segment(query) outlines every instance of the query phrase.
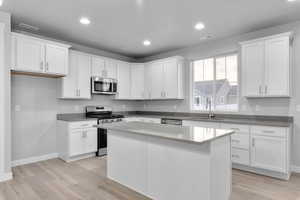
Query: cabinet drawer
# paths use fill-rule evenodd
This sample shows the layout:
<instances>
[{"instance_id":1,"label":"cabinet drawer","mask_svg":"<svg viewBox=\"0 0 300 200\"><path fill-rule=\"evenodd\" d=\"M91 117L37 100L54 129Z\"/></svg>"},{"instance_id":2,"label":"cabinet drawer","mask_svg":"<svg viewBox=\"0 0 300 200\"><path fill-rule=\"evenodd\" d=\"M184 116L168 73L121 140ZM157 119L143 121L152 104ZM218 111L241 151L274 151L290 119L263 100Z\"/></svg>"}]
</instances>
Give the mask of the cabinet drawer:
<instances>
[{"instance_id":1,"label":"cabinet drawer","mask_svg":"<svg viewBox=\"0 0 300 200\"><path fill-rule=\"evenodd\" d=\"M97 125L97 121L95 120L96 121L91 120L93 121L87 121L73 122L69 123L69 128L72 129L86 128L93 127L95 125Z\"/></svg>"},{"instance_id":2,"label":"cabinet drawer","mask_svg":"<svg viewBox=\"0 0 300 200\"><path fill-rule=\"evenodd\" d=\"M232 157L232 162L234 163L246 165L249 165L250 161L249 156L249 152L250 151L241 149L233 148L232 149L232 153L231 151Z\"/></svg>"},{"instance_id":3,"label":"cabinet drawer","mask_svg":"<svg viewBox=\"0 0 300 200\"><path fill-rule=\"evenodd\" d=\"M250 138L249 138L250 136L246 134L245 134L236 133L231 136L231 143L232 147L241 148L247 150L249 150L249 146Z\"/></svg>"},{"instance_id":4,"label":"cabinet drawer","mask_svg":"<svg viewBox=\"0 0 300 200\"><path fill-rule=\"evenodd\" d=\"M237 133L243 134L247 134L249 135L250 130L250 126L248 125L231 124L229 124L223 123L222 125L221 123L221 128L224 129L231 129L235 131Z\"/></svg>"},{"instance_id":5,"label":"cabinet drawer","mask_svg":"<svg viewBox=\"0 0 300 200\"><path fill-rule=\"evenodd\" d=\"M269 136L274 137L286 137L287 135L287 128L281 127L262 126L252 126L251 128L251 132L254 136L255 135Z\"/></svg>"}]
</instances>

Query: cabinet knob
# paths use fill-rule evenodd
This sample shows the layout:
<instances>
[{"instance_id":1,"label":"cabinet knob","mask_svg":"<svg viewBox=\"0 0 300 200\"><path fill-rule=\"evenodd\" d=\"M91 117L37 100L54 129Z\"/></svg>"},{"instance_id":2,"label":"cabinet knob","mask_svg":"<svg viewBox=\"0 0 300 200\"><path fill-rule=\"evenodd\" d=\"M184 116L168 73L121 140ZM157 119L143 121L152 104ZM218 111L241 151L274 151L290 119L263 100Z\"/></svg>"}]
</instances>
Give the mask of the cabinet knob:
<instances>
[{"instance_id":1,"label":"cabinet knob","mask_svg":"<svg viewBox=\"0 0 300 200\"><path fill-rule=\"evenodd\" d=\"M49 69L49 63L47 61L45 67L46 65L46 71L50 70Z\"/></svg>"}]
</instances>

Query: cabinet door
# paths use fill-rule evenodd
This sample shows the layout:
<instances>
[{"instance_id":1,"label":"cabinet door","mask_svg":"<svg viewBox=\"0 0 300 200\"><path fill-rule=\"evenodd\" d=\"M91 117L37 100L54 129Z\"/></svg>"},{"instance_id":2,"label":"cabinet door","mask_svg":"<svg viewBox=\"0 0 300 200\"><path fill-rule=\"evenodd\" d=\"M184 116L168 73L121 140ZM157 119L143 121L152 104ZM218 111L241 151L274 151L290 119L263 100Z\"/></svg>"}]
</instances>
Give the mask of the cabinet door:
<instances>
[{"instance_id":1,"label":"cabinet door","mask_svg":"<svg viewBox=\"0 0 300 200\"><path fill-rule=\"evenodd\" d=\"M164 82L163 79L164 75L163 74L164 72L162 63L151 63L148 67L147 73L148 79L147 81L149 93L150 93L150 99L162 99L163 97L163 86Z\"/></svg>"},{"instance_id":2,"label":"cabinet door","mask_svg":"<svg viewBox=\"0 0 300 200\"><path fill-rule=\"evenodd\" d=\"M243 95L246 96L262 96L264 74L264 42L262 41L263 42L259 42L243 45L242 48L242 79L241 77L243 88Z\"/></svg>"},{"instance_id":3,"label":"cabinet door","mask_svg":"<svg viewBox=\"0 0 300 200\"><path fill-rule=\"evenodd\" d=\"M77 57L77 69L78 73L77 76L78 94L80 98L84 98L89 99L91 98L91 85L90 81L91 77L91 60L90 56L83 54L78 54Z\"/></svg>"},{"instance_id":4,"label":"cabinet door","mask_svg":"<svg viewBox=\"0 0 300 200\"><path fill-rule=\"evenodd\" d=\"M113 60L106 60L105 63L105 67L106 77L109 78L117 79L117 61Z\"/></svg>"},{"instance_id":5,"label":"cabinet door","mask_svg":"<svg viewBox=\"0 0 300 200\"><path fill-rule=\"evenodd\" d=\"M178 98L178 90L179 92L178 83L178 69L177 62L178 61L175 60L171 61L164 63L164 90L163 97L165 98L174 99Z\"/></svg>"},{"instance_id":6,"label":"cabinet door","mask_svg":"<svg viewBox=\"0 0 300 200\"><path fill-rule=\"evenodd\" d=\"M253 135L251 138L252 138L251 145L251 166L263 169L269 170L286 173L287 171L287 142L285 138L270 137Z\"/></svg>"},{"instance_id":7,"label":"cabinet door","mask_svg":"<svg viewBox=\"0 0 300 200\"><path fill-rule=\"evenodd\" d=\"M85 143L84 138L85 136L82 130L74 130L69 133L69 156L74 156L83 154L85 151Z\"/></svg>"},{"instance_id":8,"label":"cabinet door","mask_svg":"<svg viewBox=\"0 0 300 200\"><path fill-rule=\"evenodd\" d=\"M144 94L145 86L144 87L145 79L145 66L142 64L138 64L134 65L131 65L131 98L134 99L143 99L145 98Z\"/></svg>"},{"instance_id":9,"label":"cabinet door","mask_svg":"<svg viewBox=\"0 0 300 200\"><path fill-rule=\"evenodd\" d=\"M70 51L69 60L69 70L68 75L62 78L61 83L61 98L78 98L77 77L78 71L77 71L78 69L77 64L78 66L78 58L76 53L72 51Z\"/></svg>"},{"instance_id":10,"label":"cabinet door","mask_svg":"<svg viewBox=\"0 0 300 200\"><path fill-rule=\"evenodd\" d=\"M84 143L85 147L84 147L85 149L85 153L89 153L96 152L97 150L97 128L94 128L86 130L83 132L84 136L85 144Z\"/></svg>"},{"instance_id":11,"label":"cabinet door","mask_svg":"<svg viewBox=\"0 0 300 200\"><path fill-rule=\"evenodd\" d=\"M266 96L289 96L289 73L290 75L289 67L289 36L267 40L265 44L265 86L264 90Z\"/></svg>"},{"instance_id":12,"label":"cabinet door","mask_svg":"<svg viewBox=\"0 0 300 200\"><path fill-rule=\"evenodd\" d=\"M45 72L48 73L54 74L67 75L68 71L68 49L66 48L48 44L46 46L46 63Z\"/></svg>"},{"instance_id":13,"label":"cabinet door","mask_svg":"<svg viewBox=\"0 0 300 200\"><path fill-rule=\"evenodd\" d=\"M26 38L18 37L13 39L15 39L15 52L12 53L16 54L14 56L14 62L15 64L14 69L18 71L35 72L40 72L40 73L44 72L44 65L45 67L44 58L44 52L45 52L44 48L44 44L37 40Z\"/></svg>"},{"instance_id":14,"label":"cabinet door","mask_svg":"<svg viewBox=\"0 0 300 200\"><path fill-rule=\"evenodd\" d=\"M104 77L106 76L105 67L105 60L103 58L99 57L97 57L93 56L92 59L92 76L97 76Z\"/></svg>"},{"instance_id":15,"label":"cabinet door","mask_svg":"<svg viewBox=\"0 0 300 200\"><path fill-rule=\"evenodd\" d=\"M130 72L130 65L127 63L120 62L119 64L118 62L118 78L117 76L118 84L118 95L115 97L118 99L129 99L131 98L130 93L130 81L131 83L130 77L131 79Z\"/></svg>"}]
</instances>

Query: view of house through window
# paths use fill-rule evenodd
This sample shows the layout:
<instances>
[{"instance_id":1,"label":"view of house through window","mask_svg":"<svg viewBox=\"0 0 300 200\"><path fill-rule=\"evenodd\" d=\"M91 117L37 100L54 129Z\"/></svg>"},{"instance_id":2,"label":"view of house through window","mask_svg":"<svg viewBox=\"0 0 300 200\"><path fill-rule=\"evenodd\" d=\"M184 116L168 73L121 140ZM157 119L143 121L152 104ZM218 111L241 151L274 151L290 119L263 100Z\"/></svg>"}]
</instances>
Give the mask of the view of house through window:
<instances>
[{"instance_id":1,"label":"view of house through window","mask_svg":"<svg viewBox=\"0 0 300 200\"><path fill-rule=\"evenodd\" d=\"M219 111L238 111L238 59L237 54L232 54L224 56L216 57L201 60L193 61L193 101L192 110L201 110L205 111L209 109L208 101L211 101L212 103L211 109Z\"/></svg>"}]
</instances>

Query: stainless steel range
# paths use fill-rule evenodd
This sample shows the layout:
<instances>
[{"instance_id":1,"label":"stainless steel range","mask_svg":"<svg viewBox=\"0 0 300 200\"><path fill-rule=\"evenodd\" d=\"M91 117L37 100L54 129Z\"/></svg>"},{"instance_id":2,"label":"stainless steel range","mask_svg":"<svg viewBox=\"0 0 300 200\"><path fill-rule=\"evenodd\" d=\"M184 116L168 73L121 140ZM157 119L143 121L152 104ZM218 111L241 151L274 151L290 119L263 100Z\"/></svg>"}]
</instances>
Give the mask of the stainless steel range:
<instances>
[{"instance_id":1,"label":"stainless steel range","mask_svg":"<svg viewBox=\"0 0 300 200\"><path fill-rule=\"evenodd\" d=\"M122 121L123 115L115 114L112 113L112 109L110 107L98 106L87 106L86 109L86 117L89 118L94 118L98 119L98 124L109 123L113 123ZM106 129L98 128L98 147L97 156L102 156L107 154L107 131Z\"/></svg>"}]
</instances>

